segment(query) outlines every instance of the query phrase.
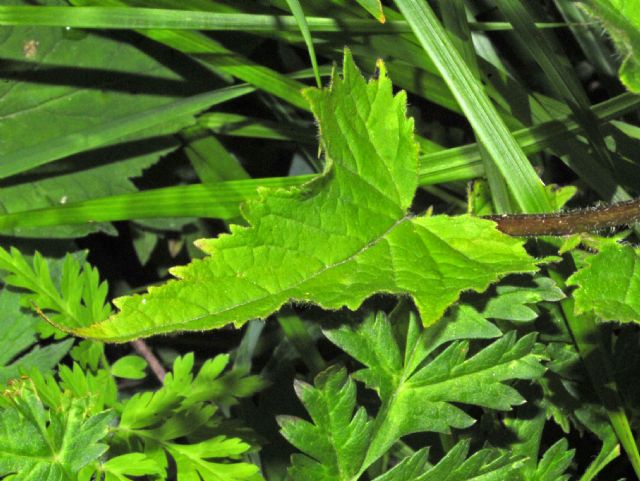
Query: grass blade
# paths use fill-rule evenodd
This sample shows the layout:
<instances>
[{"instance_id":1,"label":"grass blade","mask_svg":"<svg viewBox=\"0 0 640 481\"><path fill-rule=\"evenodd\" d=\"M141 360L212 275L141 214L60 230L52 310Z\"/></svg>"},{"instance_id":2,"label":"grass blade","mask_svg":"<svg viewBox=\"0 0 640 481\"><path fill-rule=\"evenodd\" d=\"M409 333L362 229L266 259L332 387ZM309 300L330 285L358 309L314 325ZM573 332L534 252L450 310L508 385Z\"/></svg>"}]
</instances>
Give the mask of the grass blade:
<instances>
[{"instance_id":1,"label":"grass blade","mask_svg":"<svg viewBox=\"0 0 640 481\"><path fill-rule=\"evenodd\" d=\"M468 67L454 48L432 10L426 3L416 0L396 0L397 5L412 27L422 46L435 63L459 104L466 115L480 141L489 154L507 183L514 198L522 212L545 212L551 210L551 205L547 197L542 183L531 165L484 92L481 84L477 81Z\"/></svg>"},{"instance_id":2,"label":"grass blade","mask_svg":"<svg viewBox=\"0 0 640 481\"><path fill-rule=\"evenodd\" d=\"M105 124L89 127L82 131L44 142L9 153L0 165L0 178L4 178L27 171L50 162L78 153L104 146L123 138L137 133L149 128L165 124L172 123L171 130L177 131L195 122L194 115L212 106L252 92L254 88L244 85L216 90L177 101L139 113L110 121Z\"/></svg>"},{"instance_id":3,"label":"grass blade","mask_svg":"<svg viewBox=\"0 0 640 481\"><path fill-rule=\"evenodd\" d=\"M231 219L239 215L239 203L257 196L257 187L287 187L300 185L314 176L304 176L265 178L216 183L205 187L200 184L165 188L101 198L75 203L70 203L50 208L29 210L0 215L0 231L6 232L15 228L43 227L68 224L80 224L88 222L110 221L165 217L205 217ZM424 186L462 180L468 180L485 175L477 143L422 155L418 182ZM580 127L573 119L567 119L563 122L554 121L515 132L514 137L525 152L532 154L546 148L557 140L580 132ZM603 123L639 107L640 97L626 93L595 106L592 111ZM205 114L204 119L213 116L227 114Z\"/></svg>"},{"instance_id":4,"label":"grass blade","mask_svg":"<svg viewBox=\"0 0 640 481\"><path fill-rule=\"evenodd\" d=\"M286 0L289 7L298 25L306 45L314 72L317 86L322 87L320 76L318 69L318 65L312 37L302 8L298 0Z\"/></svg>"}]
</instances>

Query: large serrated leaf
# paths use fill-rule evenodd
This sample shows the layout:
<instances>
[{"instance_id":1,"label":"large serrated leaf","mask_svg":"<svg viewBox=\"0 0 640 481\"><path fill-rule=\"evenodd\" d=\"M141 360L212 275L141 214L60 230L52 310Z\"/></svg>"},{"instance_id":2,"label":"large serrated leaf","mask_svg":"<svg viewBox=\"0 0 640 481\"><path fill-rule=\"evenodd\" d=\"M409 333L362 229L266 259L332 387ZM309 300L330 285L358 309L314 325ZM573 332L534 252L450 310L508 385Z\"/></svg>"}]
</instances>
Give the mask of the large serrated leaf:
<instances>
[{"instance_id":1,"label":"large serrated leaf","mask_svg":"<svg viewBox=\"0 0 640 481\"><path fill-rule=\"evenodd\" d=\"M318 120L327 162L325 174L300 188L287 190L263 189L260 200L246 204L243 213L250 227L231 226L231 234L197 244L210 256L171 271L179 280L149 289L148 294L115 299L115 304L122 311L105 321L74 330L79 335L106 340L119 341L171 331L212 329L231 323L239 325L252 318L264 318L290 300L317 304L326 309L357 308L368 297L378 292L413 296L425 325L435 322L462 291L470 289L482 291L502 276L514 272L531 272L538 268L522 247L522 241L499 233L492 222L468 216L410 216L408 210L417 187L418 147L413 135L413 120L406 117L406 97L403 91L395 96L382 62L379 78L366 83L347 51L342 78L334 74L330 89L308 89L306 95Z\"/></svg>"}]
</instances>

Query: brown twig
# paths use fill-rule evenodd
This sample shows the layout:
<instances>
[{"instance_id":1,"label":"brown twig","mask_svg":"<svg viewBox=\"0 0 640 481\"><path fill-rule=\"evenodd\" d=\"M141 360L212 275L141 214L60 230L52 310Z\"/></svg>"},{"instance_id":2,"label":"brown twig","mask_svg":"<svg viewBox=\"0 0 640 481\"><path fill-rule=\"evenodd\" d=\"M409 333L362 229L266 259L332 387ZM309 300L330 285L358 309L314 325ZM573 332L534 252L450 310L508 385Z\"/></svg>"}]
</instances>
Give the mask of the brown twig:
<instances>
[{"instance_id":1,"label":"brown twig","mask_svg":"<svg viewBox=\"0 0 640 481\"><path fill-rule=\"evenodd\" d=\"M632 224L640 220L640 199L622 202L606 206L583 209L568 212L544 214L514 214L483 216L483 218L496 222L498 230L513 236L541 236L545 235L556 236L570 235L575 233L596 231L600 229Z\"/></svg>"},{"instance_id":2,"label":"brown twig","mask_svg":"<svg viewBox=\"0 0 640 481\"><path fill-rule=\"evenodd\" d=\"M143 340L139 339L140 340L135 340L130 343L136 352L142 356L147 362L151 370L159 381L163 383L166 375L166 371L159 360L154 354L147 344Z\"/></svg>"}]
</instances>

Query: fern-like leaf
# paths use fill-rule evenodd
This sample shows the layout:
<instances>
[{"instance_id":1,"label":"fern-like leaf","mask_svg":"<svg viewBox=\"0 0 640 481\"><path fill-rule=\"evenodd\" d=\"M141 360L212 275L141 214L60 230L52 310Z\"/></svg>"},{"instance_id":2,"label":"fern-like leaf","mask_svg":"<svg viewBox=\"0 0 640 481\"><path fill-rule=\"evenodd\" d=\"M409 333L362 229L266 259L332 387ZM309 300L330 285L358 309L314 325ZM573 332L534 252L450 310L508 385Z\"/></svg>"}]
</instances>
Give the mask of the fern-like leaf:
<instances>
[{"instance_id":1,"label":"fern-like leaf","mask_svg":"<svg viewBox=\"0 0 640 481\"><path fill-rule=\"evenodd\" d=\"M354 383L343 369L333 367L316 376L315 387L298 381L295 386L296 393L312 418L312 423L296 418L281 415L278 419L284 437L305 454L293 456L290 474L295 481L346 481L354 479L360 473L370 440L372 425L365 410L361 408L356 410L356 388Z\"/></svg>"},{"instance_id":2,"label":"fern-like leaf","mask_svg":"<svg viewBox=\"0 0 640 481\"><path fill-rule=\"evenodd\" d=\"M108 426L114 414L106 411L88 416L84 400L76 398L70 401L63 410L46 410L31 382L27 380L14 384L10 390L4 394L4 408L0 407L0 476L14 474L13 481L74 481L79 471L107 450L107 445L100 443L107 433Z\"/></svg>"},{"instance_id":3,"label":"fern-like leaf","mask_svg":"<svg viewBox=\"0 0 640 481\"><path fill-rule=\"evenodd\" d=\"M30 305L42 314L49 313L51 322L68 330L102 320L109 316L111 309L106 300L108 289L106 282L101 282L97 270L69 253L65 256L59 277L53 274L50 261L37 252L30 263L17 248L13 248L9 251L0 248L0 270L9 273L2 280L8 285L29 291L26 297Z\"/></svg>"},{"instance_id":4,"label":"fern-like leaf","mask_svg":"<svg viewBox=\"0 0 640 481\"><path fill-rule=\"evenodd\" d=\"M436 356L430 359L430 354L445 343L463 338L496 336L492 330L484 327L481 316L467 307L454 319L421 332L414 315L410 317L408 332L403 350L388 319L383 314L369 319L356 329L345 327L326 333L330 340L366 366L363 370L356 372L354 378L362 381L379 394L383 405L377 417L375 431L367 456L367 461L372 462L386 452L393 442L410 433L429 431L447 433L452 428L466 428L476 421L453 403L460 403L507 411L513 406L524 403L524 398L506 381L518 379L536 379L544 373L540 356L534 352L535 335L531 334L517 340L513 332L503 336L468 359L469 341L452 342Z\"/></svg>"}]
</instances>

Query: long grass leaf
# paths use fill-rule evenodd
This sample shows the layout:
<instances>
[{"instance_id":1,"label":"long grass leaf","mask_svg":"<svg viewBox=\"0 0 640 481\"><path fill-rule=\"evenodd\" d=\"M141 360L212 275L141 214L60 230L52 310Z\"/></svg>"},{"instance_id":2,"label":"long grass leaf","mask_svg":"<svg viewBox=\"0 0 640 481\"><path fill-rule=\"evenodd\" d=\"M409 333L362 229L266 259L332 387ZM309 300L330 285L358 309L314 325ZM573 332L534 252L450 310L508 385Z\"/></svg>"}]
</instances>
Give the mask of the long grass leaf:
<instances>
[{"instance_id":1,"label":"long grass leaf","mask_svg":"<svg viewBox=\"0 0 640 481\"><path fill-rule=\"evenodd\" d=\"M4 158L0 164L0 178L4 178L27 171L53 161L78 153L104 146L152 127L172 123L171 130L175 132L195 122L194 115L212 106L252 92L254 88L244 85L220 89L183 99L128 116L111 120L103 124L87 127L86 129L9 153Z\"/></svg>"},{"instance_id":2,"label":"long grass leaf","mask_svg":"<svg viewBox=\"0 0 640 481\"><path fill-rule=\"evenodd\" d=\"M568 67L568 61L562 62L554 51L559 51L560 47L551 35L536 28L531 12L533 6L522 2L514 2L510 0L496 0L499 8L514 26L519 38L527 40L521 43L545 74L552 89L563 98L583 128L598 157L603 165L612 165L612 160L606 147L602 133L599 128L589 109L590 105L588 98L573 70Z\"/></svg>"},{"instance_id":3,"label":"long grass leaf","mask_svg":"<svg viewBox=\"0 0 640 481\"><path fill-rule=\"evenodd\" d=\"M540 179L484 92L481 84L475 77L454 48L432 10L426 3L416 0L395 0L402 13L412 26L415 34L423 47L433 60L471 124L477 136L505 179L510 190L520 209L525 212L543 212L551 210L551 205Z\"/></svg>"},{"instance_id":4,"label":"long grass leaf","mask_svg":"<svg viewBox=\"0 0 640 481\"><path fill-rule=\"evenodd\" d=\"M5 232L17 228L41 227L70 224L165 217L207 217L227 219L237 218L239 203L256 197L258 187L283 187L298 186L311 179L313 175L303 176L266 178L224 182L206 186L199 184L166 188L107 197L62 205L51 208L29 210L0 215L0 231ZM477 144L474 143L421 156L421 165L419 173L419 184L424 186L476 178L485 174ZM567 119L563 122L555 121L515 132L514 137L525 151L530 154L538 152L557 140L569 137L580 131L580 127L573 119ZM627 93L594 106L594 113L602 123L640 107L640 97Z\"/></svg>"},{"instance_id":5,"label":"long grass leaf","mask_svg":"<svg viewBox=\"0 0 640 481\"><path fill-rule=\"evenodd\" d=\"M261 33L286 32L293 33L299 32L300 28L296 16L235 13L223 13L189 10L136 7L100 6L67 7L55 6L0 6L0 25L11 26L25 25L98 29L164 29L187 30L234 31ZM383 24L368 19L346 18L338 20L326 17L310 17L305 17L309 31L319 33L387 34L410 33L411 28L408 22L401 20L389 21ZM471 22L471 30L490 31L513 30L509 22ZM568 24L562 23L542 22L535 25L539 28L565 28Z\"/></svg>"},{"instance_id":6,"label":"long grass leaf","mask_svg":"<svg viewBox=\"0 0 640 481\"><path fill-rule=\"evenodd\" d=\"M316 83L318 87L322 87L314 45L304 12L298 0L286 0L289 7L298 25L307 47L310 59L315 75Z\"/></svg>"}]
</instances>

